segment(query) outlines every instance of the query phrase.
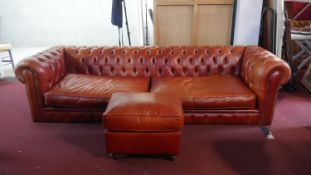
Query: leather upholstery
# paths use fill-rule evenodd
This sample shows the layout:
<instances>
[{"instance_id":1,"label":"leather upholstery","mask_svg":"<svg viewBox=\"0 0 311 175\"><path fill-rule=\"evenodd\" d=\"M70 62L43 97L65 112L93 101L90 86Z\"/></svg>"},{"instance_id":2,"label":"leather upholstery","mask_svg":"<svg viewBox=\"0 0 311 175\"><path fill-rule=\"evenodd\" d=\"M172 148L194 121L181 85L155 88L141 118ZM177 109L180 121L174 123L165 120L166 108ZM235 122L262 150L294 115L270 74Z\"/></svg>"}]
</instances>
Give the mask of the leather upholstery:
<instances>
[{"instance_id":1,"label":"leather upholstery","mask_svg":"<svg viewBox=\"0 0 311 175\"><path fill-rule=\"evenodd\" d=\"M245 109L249 108L250 109L255 108L256 104L256 97L254 93L246 87L243 81L239 77L231 75L221 75L213 75L201 77L177 77L155 78L153 79L151 89L150 91L156 93L161 93L176 94L181 99L183 106L184 110L191 109ZM224 82L229 85L224 87Z\"/></svg>"},{"instance_id":2,"label":"leather upholstery","mask_svg":"<svg viewBox=\"0 0 311 175\"><path fill-rule=\"evenodd\" d=\"M145 93L125 93L119 92L113 94L111 98L108 106L104 114L103 121L104 119L104 126L107 130L120 131L178 131L182 128L184 123L183 112L179 98L177 96L169 94Z\"/></svg>"},{"instance_id":3,"label":"leather upholstery","mask_svg":"<svg viewBox=\"0 0 311 175\"><path fill-rule=\"evenodd\" d=\"M49 90L43 94L46 107L80 107L99 108L107 106L110 98L113 93L118 92L149 92L149 78L138 78L106 77L96 76L92 75L74 74L68 74L59 82Z\"/></svg>"},{"instance_id":4,"label":"leather upholstery","mask_svg":"<svg viewBox=\"0 0 311 175\"><path fill-rule=\"evenodd\" d=\"M96 75L111 76L134 77L160 77L191 76L203 76L213 74L228 74L239 75L243 52L245 48L241 46L213 47L204 47L153 47L141 48L137 47L129 48L122 48L114 47L110 48L96 47L70 47L66 48L66 67L69 73L75 73Z\"/></svg>"},{"instance_id":5,"label":"leather upholstery","mask_svg":"<svg viewBox=\"0 0 311 175\"><path fill-rule=\"evenodd\" d=\"M64 47L55 47L42 52L37 54L33 56L22 60L18 64L15 68L15 72L16 78L20 81L25 84L28 100L32 116L33 121L43 121L44 119L43 101L42 94L50 88L64 76L66 72L64 62Z\"/></svg>"},{"instance_id":6,"label":"leather upholstery","mask_svg":"<svg viewBox=\"0 0 311 175\"><path fill-rule=\"evenodd\" d=\"M214 75L231 75L244 80L244 85L256 95L256 106L251 109L252 104L246 107L242 102L227 103L227 101L223 101L222 105L243 104L243 109L230 108L223 110L220 104L212 109L203 107L200 102L200 108L191 106L189 109L184 109L185 117L185 121L194 121L194 123L214 123L251 124L268 125L272 122L273 112L279 86L287 82L290 77L290 71L289 67L286 63L269 52L257 46L227 46L221 47L215 46L189 47L191 46L176 47L173 46L169 47L135 47L131 48L105 47L58 47L50 49L24 60L19 63L15 70L16 77L25 85L32 116L34 121L85 121L88 116L90 121L98 120L97 116L105 110L106 106L90 108L86 109L81 107L82 103L76 106L64 106L48 106L44 94L59 83L67 74L75 74L94 75L107 78L120 77L134 78L132 77L150 78L151 82L156 78L173 77L201 77L204 79ZM236 84L233 85L223 81L223 86L240 86ZM233 110L237 111L244 110L244 113L234 113ZM87 100L85 104L94 103ZM58 101L57 105L62 105ZM222 111L218 113L214 110Z\"/></svg>"},{"instance_id":7,"label":"leather upholstery","mask_svg":"<svg viewBox=\"0 0 311 175\"><path fill-rule=\"evenodd\" d=\"M276 100L279 86L287 83L290 78L291 72L289 66L286 62L267 51L262 48L256 46L252 46L247 48L245 52L243 61L242 66L242 70L241 74L245 82L250 89L255 93L257 97L258 107L260 111L260 119L259 123L267 125L271 124Z\"/></svg>"},{"instance_id":8,"label":"leather upholstery","mask_svg":"<svg viewBox=\"0 0 311 175\"><path fill-rule=\"evenodd\" d=\"M180 153L181 131L173 132L115 132L105 131L105 139L106 151L109 153L133 154L149 154L170 155L177 155Z\"/></svg>"},{"instance_id":9,"label":"leather upholstery","mask_svg":"<svg viewBox=\"0 0 311 175\"><path fill-rule=\"evenodd\" d=\"M66 72L64 62L64 48L56 47L57 48L52 48L43 52L23 60L22 61L18 63L18 65L15 70L16 78L22 82L25 83L25 78L23 75L24 71L30 71L33 75L34 76L36 85L39 91L39 93L43 93L53 86L55 83L62 79Z\"/></svg>"},{"instance_id":10,"label":"leather upholstery","mask_svg":"<svg viewBox=\"0 0 311 175\"><path fill-rule=\"evenodd\" d=\"M189 111L185 111L184 115L185 123L200 124L211 124L209 123L218 124L243 124L252 125L257 124L260 119L258 110L228 110L230 111L221 110L219 111L212 110L208 111L195 111L191 112Z\"/></svg>"},{"instance_id":11,"label":"leather upholstery","mask_svg":"<svg viewBox=\"0 0 311 175\"><path fill-rule=\"evenodd\" d=\"M153 154L176 155L180 152L180 144L181 130L184 124L183 112L179 98L175 95L162 93L135 93L117 92L112 95L107 108L103 116L103 122L105 130L106 150L109 153L143 154Z\"/></svg>"},{"instance_id":12,"label":"leather upholstery","mask_svg":"<svg viewBox=\"0 0 311 175\"><path fill-rule=\"evenodd\" d=\"M105 108L97 109L84 108L80 108L79 110L72 108L44 108L43 114L40 115L40 117L34 118L34 121L41 122L47 122L45 121L52 122L101 122L102 120L102 115L105 110Z\"/></svg>"}]
</instances>

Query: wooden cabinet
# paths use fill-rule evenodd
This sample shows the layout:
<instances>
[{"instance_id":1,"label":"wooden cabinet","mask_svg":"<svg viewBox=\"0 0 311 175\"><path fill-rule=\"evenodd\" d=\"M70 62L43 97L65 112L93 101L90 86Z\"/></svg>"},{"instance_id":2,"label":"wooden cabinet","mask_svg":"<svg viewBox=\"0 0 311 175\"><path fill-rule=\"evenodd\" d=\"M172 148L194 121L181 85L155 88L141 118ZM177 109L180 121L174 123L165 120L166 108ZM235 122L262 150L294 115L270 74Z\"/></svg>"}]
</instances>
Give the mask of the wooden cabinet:
<instances>
[{"instance_id":1,"label":"wooden cabinet","mask_svg":"<svg viewBox=\"0 0 311 175\"><path fill-rule=\"evenodd\" d=\"M155 45L165 46L172 45L227 45L231 44L232 30L234 12L235 0L154 0L154 35Z\"/></svg>"}]
</instances>

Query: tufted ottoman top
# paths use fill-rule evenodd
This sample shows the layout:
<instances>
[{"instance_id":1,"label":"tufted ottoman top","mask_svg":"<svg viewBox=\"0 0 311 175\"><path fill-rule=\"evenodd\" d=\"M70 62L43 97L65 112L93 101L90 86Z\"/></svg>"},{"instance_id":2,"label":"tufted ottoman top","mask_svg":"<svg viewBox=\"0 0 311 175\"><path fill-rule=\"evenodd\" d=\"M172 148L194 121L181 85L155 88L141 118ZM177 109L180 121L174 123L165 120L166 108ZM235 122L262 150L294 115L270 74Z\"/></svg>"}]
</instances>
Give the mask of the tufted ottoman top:
<instances>
[{"instance_id":1,"label":"tufted ottoman top","mask_svg":"<svg viewBox=\"0 0 311 175\"><path fill-rule=\"evenodd\" d=\"M136 93L118 92L113 94L110 100L107 108L104 114L103 118L104 126L107 130L122 131L178 131L184 126L184 121L182 107L181 103L178 97L173 95L168 94L150 93Z\"/></svg>"}]
</instances>

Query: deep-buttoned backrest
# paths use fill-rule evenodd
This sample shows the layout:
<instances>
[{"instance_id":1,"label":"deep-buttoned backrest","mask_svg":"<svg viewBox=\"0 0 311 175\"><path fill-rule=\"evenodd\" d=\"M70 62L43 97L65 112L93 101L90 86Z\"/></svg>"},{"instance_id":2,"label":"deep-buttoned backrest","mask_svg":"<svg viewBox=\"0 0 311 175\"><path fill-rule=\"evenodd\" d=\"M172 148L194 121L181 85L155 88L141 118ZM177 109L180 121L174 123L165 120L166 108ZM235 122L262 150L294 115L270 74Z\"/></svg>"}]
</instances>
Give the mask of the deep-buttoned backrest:
<instances>
[{"instance_id":1,"label":"deep-buttoned backrest","mask_svg":"<svg viewBox=\"0 0 311 175\"><path fill-rule=\"evenodd\" d=\"M65 55L66 69L68 73L75 73L96 75L109 76L134 77L151 77L184 76L204 76L212 74L228 74L239 75L243 54L246 47L239 46L211 47L207 46L201 47L192 47L188 46L178 47L173 46L169 47L126 47L122 48L116 47L65 47Z\"/></svg>"}]
</instances>

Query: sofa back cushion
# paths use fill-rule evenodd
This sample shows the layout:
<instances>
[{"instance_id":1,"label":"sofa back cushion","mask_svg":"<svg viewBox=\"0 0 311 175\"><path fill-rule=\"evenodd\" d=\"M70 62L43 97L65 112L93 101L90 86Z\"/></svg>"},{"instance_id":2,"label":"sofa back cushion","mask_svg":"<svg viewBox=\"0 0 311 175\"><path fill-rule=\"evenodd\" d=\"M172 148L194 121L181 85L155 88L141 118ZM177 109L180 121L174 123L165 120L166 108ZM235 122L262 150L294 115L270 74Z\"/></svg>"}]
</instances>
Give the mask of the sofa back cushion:
<instances>
[{"instance_id":1,"label":"sofa back cushion","mask_svg":"<svg viewBox=\"0 0 311 175\"><path fill-rule=\"evenodd\" d=\"M204 76L212 74L228 74L239 75L243 54L246 47L240 46L226 46L222 47L214 46L210 47L208 46L200 47L182 46L180 47L174 46L168 47L115 47L65 47L65 55L66 69L68 73L73 73L108 76L135 77L159 77L182 76Z\"/></svg>"}]
</instances>

